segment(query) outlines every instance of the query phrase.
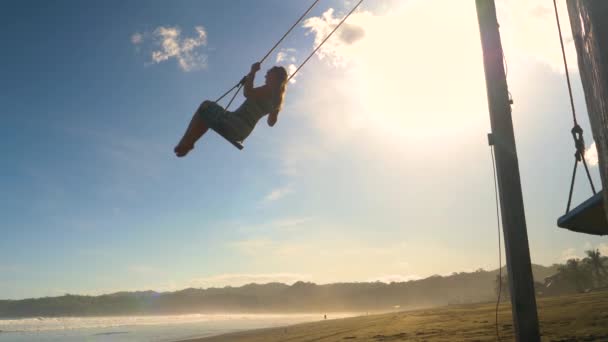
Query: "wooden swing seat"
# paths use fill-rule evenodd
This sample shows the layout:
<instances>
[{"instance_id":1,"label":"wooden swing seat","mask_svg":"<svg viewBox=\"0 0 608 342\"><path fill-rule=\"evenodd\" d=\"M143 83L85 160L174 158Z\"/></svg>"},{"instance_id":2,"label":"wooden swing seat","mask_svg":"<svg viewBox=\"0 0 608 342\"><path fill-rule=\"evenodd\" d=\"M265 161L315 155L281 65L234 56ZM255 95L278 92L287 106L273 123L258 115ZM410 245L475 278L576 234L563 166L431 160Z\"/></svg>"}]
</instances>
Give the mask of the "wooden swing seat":
<instances>
[{"instance_id":1,"label":"wooden swing seat","mask_svg":"<svg viewBox=\"0 0 608 342\"><path fill-rule=\"evenodd\" d=\"M562 216L558 218L557 225L562 228L568 229L572 231L596 235L608 235L608 222L604 208L603 194L601 190L599 192Z\"/></svg>"},{"instance_id":2,"label":"wooden swing seat","mask_svg":"<svg viewBox=\"0 0 608 342\"><path fill-rule=\"evenodd\" d=\"M232 139L223 133L221 129L215 129L214 127L210 127L212 130L236 147L237 149L242 150L244 147L241 141L239 141Z\"/></svg>"}]
</instances>

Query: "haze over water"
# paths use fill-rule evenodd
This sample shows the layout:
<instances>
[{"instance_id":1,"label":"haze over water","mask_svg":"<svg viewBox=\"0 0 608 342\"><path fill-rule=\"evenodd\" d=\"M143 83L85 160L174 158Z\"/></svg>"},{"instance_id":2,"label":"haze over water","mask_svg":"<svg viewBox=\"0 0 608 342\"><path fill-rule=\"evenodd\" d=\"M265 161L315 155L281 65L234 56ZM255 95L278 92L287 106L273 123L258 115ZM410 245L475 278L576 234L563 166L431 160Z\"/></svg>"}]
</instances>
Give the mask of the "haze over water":
<instances>
[{"instance_id":1,"label":"haze over water","mask_svg":"<svg viewBox=\"0 0 608 342\"><path fill-rule=\"evenodd\" d=\"M191 314L187 315L107 317L88 317L34 318L10 320L0 320L0 342L21 342L28 341L43 342L60 341L64 342L79 341L174 341L182 339L215 335L235 331L281 326L319 320L323 319L323 314ZM330 314L328 318L342 318L356 315L348 313Z\"/></svg>"}]
</instances>

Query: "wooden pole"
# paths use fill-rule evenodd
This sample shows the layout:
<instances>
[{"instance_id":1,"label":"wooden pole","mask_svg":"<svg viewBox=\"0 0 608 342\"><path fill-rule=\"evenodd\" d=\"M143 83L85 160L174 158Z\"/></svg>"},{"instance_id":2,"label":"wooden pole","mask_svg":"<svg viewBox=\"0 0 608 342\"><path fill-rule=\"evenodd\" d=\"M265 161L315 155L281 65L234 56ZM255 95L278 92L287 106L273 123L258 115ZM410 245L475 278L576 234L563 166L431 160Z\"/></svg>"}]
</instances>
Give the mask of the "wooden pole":
<instances>
[{"instance_id":1,"label":"wooden pole","mask_svg":"<svg viewBox=\"0 0 608 342\"><path fill-rule=\"evenodd\" d=\"M522 342L535 342L540 340L534 287L528 241L518 162L511 113L511 102L509 97L503 61L503 54L494 0L476 0L476 5L482 45L492 137L491 142L494 146L496 162L497 175L509 281L511 294L512 311L516 340Z\"/></svg>"}]
</instances>

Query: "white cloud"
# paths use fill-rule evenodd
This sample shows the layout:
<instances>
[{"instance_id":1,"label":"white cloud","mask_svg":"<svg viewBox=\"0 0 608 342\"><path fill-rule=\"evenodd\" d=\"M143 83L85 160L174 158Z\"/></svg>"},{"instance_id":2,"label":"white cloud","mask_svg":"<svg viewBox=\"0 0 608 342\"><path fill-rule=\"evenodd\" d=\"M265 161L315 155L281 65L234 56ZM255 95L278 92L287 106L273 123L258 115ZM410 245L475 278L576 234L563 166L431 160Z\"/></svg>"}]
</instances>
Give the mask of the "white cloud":
<instances>
[{"instance_id":1,"label":"white cloud","mask_svg":"<svg viewBox=\"0 0 608 342\"><path fill-rule=\"evenodd\" d=\"M277 54L276 58L276 62L279 63L286 62L291 63L295 63L296 59L294 55L296 53L296 49L292 48L282 48Z\"/></svg>"},{"instance_id":2,"label":"white cloud","mask_svg":"<svg viewBox=\"0 0 608 342\"><path fill-rule=\"evenodd\" d=\"M190 287L190 283L182 282L179 283L172 280L170 280L163 283L152 284L145 286L133 286L127 287L123 286L117 287L110 287L90 289L82 291L83 290L68 290L54 289L52 294L53 296L67 294L65 293L84 295L95 296L119 292L130 292L145 291L149 290L159 292L171 292L181 290L185 288Z\"/></svg>"},{"instance_id":3,"label":"white cloud","mask_svg":"<svg viewBox=\"0 0 608 342\"><path fill-rule=\"evenodd\" d=\"M606 243L600 243L597 248L603 256L608 256L608 244Z\"/></svg>"},{"instance_id":4,"label":"white cloud","mask_svg":"<svg viewBox=\"0 0 608 342\"><path fill-rule=\"evenodd\" d=\"M588 242L586 243L585 244L583 250L587 251L588 250L599 250L602 255L604 256L608 256L608 244L606 243L601 243L597 245L594 247L592 243Z\"/></svg>"},{"instance_id":5,"label":"white cloud","mask_svg":"<svg viewBox=\"0 0 608 342\"><path fill-rule=\"evenodd\" d=\"M597 166L599 161L598 158L598 154L595 141L586 149L585 154L585 158L587 162L590 166Z\"/></svg>"},{"instance_id":6,"label":"white cloud","mask_svg":"<svg viewBox=\"0 0 608 342\"><path fill-rule=\"evenodd\" d=\"M296 83L297 78L300 74L301 76L301 71L298 71L298 74L297 74L292 77L290 76L292 75L296 72L297 68L298 67L294 64L288 64L286 67L287 72L288 74L291 78L288 82L292 84Z\"/></svg>"},{"instance_id":7,"label":"white cloud","mask_svg":"<svg viewBox=\"0 0 608 342\"><path fill-rule=\"evenodd\" d=\"M358 14L354 14L349 18L350 22L345 22L334 34L331 38L327 40L317 53L319 58L331 57L331 61L337 65L344 65L347 61L343 48L345 46L352 45L363 38L365 34L363 27L352 23L360 21L356 17L372 15L367 12L361 12ZM314 47L318 46L332 31L343 18L334 16L334 9L330 8L319 17L312 17L304 21L303 27L308 29L310 33L314 34Z\"/></svg>"},{"instance_id":8,"label":"white cloud","mask_svg":"<svg viewBox=\"0 0 608 342\"><path fill-rule=\"evenodd\" d=\"M567 248L566 250L562 251L561 256L561 261L566 261L570 259L574 259L581 258L577 253L575 248Z\"/></svg>"},{"instance_id":9,"label":"white cloud","mask_svg":"<svg viewBox=\"0 0 608 342\"><path fill-rule=\"evenodd\" d=\"M290 76L297 70L295 53L298 52L292 48L282 48L277 54L276 59L276 63L287 63L285 67L286 67L287 72ZM297 75L290 79L290 83L294 84L296 81ZM298 76L300 73L298 71Z\"/></svg>"},{"instance_id":10,"label":"white cloud","mask_svg":"<svg viewBox=\"0 0 608 342\"><path fill-rule=\"evenodd\" d=\"M264 201L267 202L277 201L278 200L293 192L293 189L291 185L286 185L288 186L285 186L274 189L264 197Z\"/></svg>"},{"instance_id":11,"label":"white cloud","mask_svg":"<svg viewBox=\"0 0 608 342\"><path fill-rule=\"evenodd\" d=\"M398 282L407 282L409 281L422 279L423 278L417 275L408 275L394 274L390 274L388 275L384 275L376 277L370 278L366 281L371 282L381 282L385 283Z\"/></svg>"},{"instance_id":12,"label":"white cloud","mask_svg":"<svg viewBox=\"0 0 608 342\"><path fill-rule=\"evenodd\" d=\"M298 281L311 281L311 276L307 274L287 273L264 273L258 274L254 273L250 274L242 274L236 273L234 274L223 274L193 279L190 283L190 286L195 287L209 288L210 287L218 287L231 286L236 287L252 283L263 284L277 282L288 284L292 284Z\"/></svg>"},{"instance_id":13,"label":"white cloud","mask_svg":"<svg viewBox=\"0 0 608 342\"><path fill-rule=\"evenodd\" d=\"M143 43L143 35L140 33L135 33L131 36L131 40L132 44L137 45Z\"/></svg>"},{"instance_id":14,"label":"white cloud","mask_svg":"<svg viewBox=\"0 0 608 342\"><path fill-rule=\"evenodd\" d=\"M187 72L202 69L207 66L207 55L200 53L199 48L207 45L207 34L203 26L195 26L195 36L191 37L182 37L182 33L180 28L176 26L160 26L153 31L152 36L154 43L157 47L151 53L152 62L157 64L172 59L176 60L180 69ZM131 37L131 42L135 45L142 45L144 41L144 34L140 33L134 33Z\"/></svg>"},{"instance_id":15,"label":"white cloud","mask_svg":"<svg viewBox=\"0 0 608 342\"><path fill-rule=\"evenodd\" d=\"M206 55L201 55L194 50L203 44L204 47L207 43L207 34L202 26L195 27L198 37L181 39L180 37L181 31L178 27L163 27L161 26L154 31L154 35L158 40L161 50L152 51L152 58L154 62L159 63L174 57L178 62L178 64L183 71L190 71L202 68L206 66Z\"/></svg>"}]
</instances>

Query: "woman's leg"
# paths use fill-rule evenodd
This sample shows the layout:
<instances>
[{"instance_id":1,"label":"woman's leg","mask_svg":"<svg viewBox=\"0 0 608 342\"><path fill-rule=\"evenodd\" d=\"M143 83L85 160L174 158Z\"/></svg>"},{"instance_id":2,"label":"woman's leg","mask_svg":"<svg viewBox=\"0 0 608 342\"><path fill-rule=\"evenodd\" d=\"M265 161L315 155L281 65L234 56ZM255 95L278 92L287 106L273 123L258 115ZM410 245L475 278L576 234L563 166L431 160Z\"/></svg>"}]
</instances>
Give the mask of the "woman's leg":
<instances>
[{"instance_id":1,"label":"woman's leg","mask_svg":"<svg viewBox=\"0 0 608 342\"><path fill-rule=\"evenodd\" d=\"M194 145L202 136L208 129L200 114L201 111L205 109L208 105L208 101L204 101L199 108L194 114L191 120L187 129L182 138L178 144L174 149L175 154L179 157L185 156L188 152L194 148Z\"/></svg>"}]
</instances>

